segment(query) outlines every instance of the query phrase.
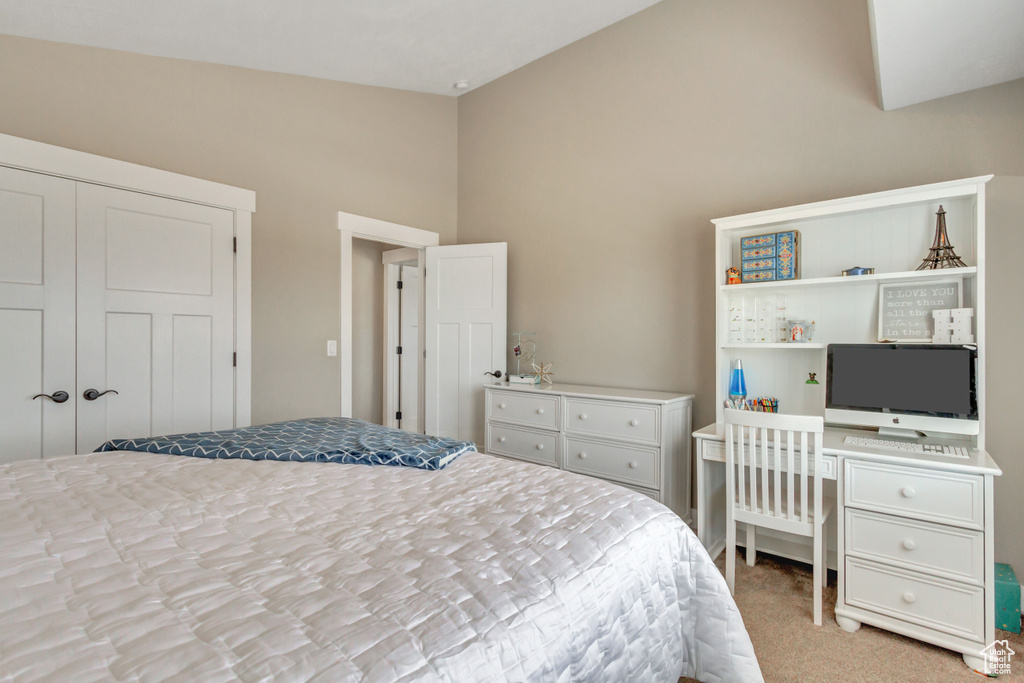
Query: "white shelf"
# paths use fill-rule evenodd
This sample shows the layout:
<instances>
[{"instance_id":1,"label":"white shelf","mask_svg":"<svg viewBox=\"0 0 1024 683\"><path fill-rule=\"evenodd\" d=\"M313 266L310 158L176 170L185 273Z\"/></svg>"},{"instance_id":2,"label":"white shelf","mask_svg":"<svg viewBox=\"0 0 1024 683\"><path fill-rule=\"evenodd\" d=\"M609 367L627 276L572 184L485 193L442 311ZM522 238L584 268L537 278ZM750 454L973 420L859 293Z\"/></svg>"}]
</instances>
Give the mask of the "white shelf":
<instances>
[{"instance_id":1,"label":"white shelf","mask_svg":"<svg viewBox=\"0 0 1024 683\"><path fill-rule=\"evenodd\" d=\"M973 266L959 268L935 270L893 272L854 276L845 276L750 283L727 285L719 285L720 291L743 291L780 288L795 288L834 285L839 284L855 284L869 282L895 282L956 277L970 277L977 274L977 268Z\"/></svg>"},{"instance_id":2,"label":"white shelf","mask_svg":"<svg viewBox=\"0 0 1024 683\"><path fill-rule=\"evenodd\" d=\"M778 342L774 343L764 342L728 342L721 345L722 349L800 349L805 350L816 349L818 350L825 349L827 344L818 342Z\"/></svg>"}]
</instances>

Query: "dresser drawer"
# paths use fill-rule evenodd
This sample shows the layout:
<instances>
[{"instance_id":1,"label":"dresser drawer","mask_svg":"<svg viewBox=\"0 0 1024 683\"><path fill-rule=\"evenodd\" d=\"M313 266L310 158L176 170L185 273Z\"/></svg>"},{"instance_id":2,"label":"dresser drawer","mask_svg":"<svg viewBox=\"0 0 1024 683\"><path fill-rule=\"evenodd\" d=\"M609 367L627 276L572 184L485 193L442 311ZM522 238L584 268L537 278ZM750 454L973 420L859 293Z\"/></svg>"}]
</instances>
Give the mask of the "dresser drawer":
<instances>
[{"instance_id":1,"label":"dresser drawer","mask_svg":"<svg viewBox=\"0 0 1024 683\"><path fill-rule=\"evenodd\" d=\"M869 610L958 636L981 642L984 638L984 591L982 587L943 580L854 558L846 558L846 601L849 605Z\"/></svg>"},{"instance_id":2,"label":"dresser drawer","mask_svg":"<svg viewBox=\"0 0 1024 683\"><path fill-rule=\"evenodd\" d=\"M650 488L659 488L659 449L644 449L573 438L566 438L566 450L565 469L575 472Z\"/></svg>"},{"instance_id":3,"label":"dresser drawer","mask_svg":"<svg viewBox=\"0 0 1024 683\"><path fill-rule=\"evenodd\" d=\"M559 437L557 433L526 429L491 423L487 427L487 452L549 465L557 467L560 461L559 454Z\"/></svg>"},{"instance_id":4,"label":"dresser drawer","mask_svg":"<svg viewBox=\"0 0 1024 683\"><path fill-rule=\"evenodd\" d=\"M487 392L487 419L492 419L557 430L559 425L559 406L560 398L556 396L545 396L522 392L492 390Z\"/></svg>"},{"instance_id":5,"label":"dresser drawer","mask_svg":"<svg viewBox=\"0 0 1024 683\"><path fill-rule=\"evenodd\" d=\"M983 529L983 476L939 471L847 459L845 477L845 506L878 511L976 529Z\"/></svg>"},{"instance_id":6,"label":"dresser drawer","mask_svg":"<svg viewBox=\"0 0 1024 683\"><path fill-rule=\"evenodd\" d=\"M847 554L882 562L891 562L906 568L952 579L984 584L984 534L980 531L974 531L847 508L845 520L845 548Z\"/></svg>"},{"instance_id":7,"label":"dresser drawer","mask_svg":"<svg viewBox=\"0 0 1024 683\"><path fill-rule=\"evenodd\" d=\"M602 436L656 445L659 443L660 427L660 407L654 405L621 403L573 398L566 398L566 432Z\"/></svg>"}]
</instances>

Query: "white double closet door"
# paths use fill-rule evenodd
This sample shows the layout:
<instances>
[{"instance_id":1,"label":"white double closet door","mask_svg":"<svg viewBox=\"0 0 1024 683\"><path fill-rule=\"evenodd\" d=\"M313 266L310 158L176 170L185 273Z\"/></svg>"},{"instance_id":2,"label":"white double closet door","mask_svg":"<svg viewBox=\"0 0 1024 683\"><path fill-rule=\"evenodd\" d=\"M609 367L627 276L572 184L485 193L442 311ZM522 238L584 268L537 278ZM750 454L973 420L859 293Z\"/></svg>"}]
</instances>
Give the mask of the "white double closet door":
<instances>
[{"instance_id":1,"label":"white double closet door","mask_svg":"<svg viewBox=\"0 0 1024 683\"><path fill-rule=\"evenodd\" d=\"M230 428L234 421L234 298L233 215L231 211L7 168L0 169L0 462L92 451L108 439Z\"/></svg>"}]
</instances>

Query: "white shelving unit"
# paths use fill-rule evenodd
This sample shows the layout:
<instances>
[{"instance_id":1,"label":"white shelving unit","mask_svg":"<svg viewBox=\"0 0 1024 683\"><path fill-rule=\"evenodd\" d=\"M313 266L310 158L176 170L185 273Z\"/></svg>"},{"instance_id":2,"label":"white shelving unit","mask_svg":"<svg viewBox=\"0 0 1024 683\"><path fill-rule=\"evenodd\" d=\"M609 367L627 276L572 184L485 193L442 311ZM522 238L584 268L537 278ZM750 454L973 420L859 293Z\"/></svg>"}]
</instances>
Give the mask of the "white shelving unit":
<instances>
[{"instance_id":1,"label":"white shelving unit","mask_svg":"<svg viewBox=\"0 0 1024 683\"><path fill-rule=\"evenodd\" d=\"M979 348L979 413L984 415L984 188L991 175L716 219L716 276L722 284L727 267L740 265L740 239L747 236L798 229L800 280L717 286L716 291L716 421L721 423L732 361L742 358L749 397L774 396L780 399L780 412L823 415L827 343L870 343L878 340L878 287L882 283L961 279L964 307L974 307L975 338ZM745 297L750 305L756 297L787 296L787 319L815 321L814 341L805 343L728 341L730 297ZM952 246L969 267L934 271L916 271L932 243L938 206L945 208L947 230ZM875 268L874 275L843 277L840 271L856 266ZM974 446L984 450L984 423ZM816 373L819 384L805 384L810 372Z\"/></svg>"}]
</instances>

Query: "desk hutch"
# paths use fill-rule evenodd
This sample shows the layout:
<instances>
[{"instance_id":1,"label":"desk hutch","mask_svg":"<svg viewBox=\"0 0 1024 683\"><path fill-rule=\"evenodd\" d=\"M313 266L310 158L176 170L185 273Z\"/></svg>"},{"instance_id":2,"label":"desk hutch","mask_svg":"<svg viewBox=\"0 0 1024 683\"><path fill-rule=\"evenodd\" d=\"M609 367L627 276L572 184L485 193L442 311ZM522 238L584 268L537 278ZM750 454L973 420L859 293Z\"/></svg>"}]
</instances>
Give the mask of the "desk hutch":
<instances>
[{"instance_id":1,"label":"desk hutch","mask_svg":"<svg viewBox=\"0 0 1024 683\"><path fill-rule=\"evenodd\" d=\"M721 424L732 362L741 358L749 397L775 396L783 413L824 415L827 344L878 342L879 284L958 280L963 294L962 307L974 309L973 330L978 349L977 398L981 432L975 437L924 438L925 442L967 446L968 458L891 451L843 444L846 434L865 435L862 430L826 426L824 476L834 482L838 509L833 566L838 570L837 622L850 633L866 623L960 652L968 665L981 671L985 647L994 640L994 583L993 478L1002 472L985 450L985 185L991 175L716 219L716 423L697 431L697 520L699 537L714 557L724 548L724 448ZM726 268L740 266L740 241L743 237L799 230L799 279L726 285ZM785 309L788 320L815 321L811 342L784 342L778 328L764 341L739 339L729 320L741 306L748 314L770 306ZM945 208L949 240L968 267L925 271L915 270L931 246L938 206ZM809 547L767 533L758 535L758 549L797 559L810 558ZM874 274L842 277L841 271L856 266L874 268ZM816 373L818 384L807 384L809 373Z\"/></svg>"}]
</instances>

